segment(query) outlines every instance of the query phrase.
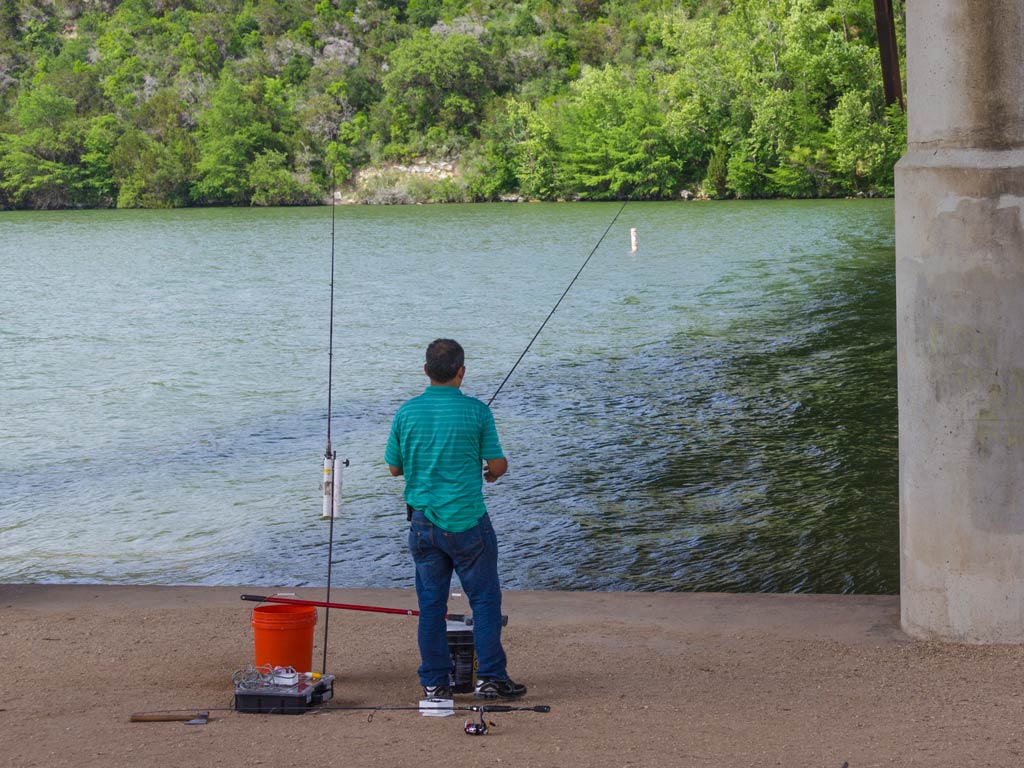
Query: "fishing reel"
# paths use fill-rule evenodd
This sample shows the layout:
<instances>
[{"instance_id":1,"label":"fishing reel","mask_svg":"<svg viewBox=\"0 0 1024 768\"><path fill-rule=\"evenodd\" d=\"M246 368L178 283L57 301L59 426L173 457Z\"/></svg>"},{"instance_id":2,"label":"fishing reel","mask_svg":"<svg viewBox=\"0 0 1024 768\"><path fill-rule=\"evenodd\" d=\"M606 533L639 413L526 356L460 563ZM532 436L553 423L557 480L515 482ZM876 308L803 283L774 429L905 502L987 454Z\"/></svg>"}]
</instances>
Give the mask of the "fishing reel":
<instances>
[{"instance_id":1,"label":"fishing reel","mask_svg":"<svg viewBox=\"0 0 1024 768\"><path fill-rule=\"evenodd\" d=\"M550 705L538 705L530 707L521 707L505 705L485 705L469 707L469 710L479 712L480 722L465 721L464 730L467 735L476 736L486 735L490 727L496 727L496 723L486 720L484 714L490 712L503 712L530 711L540 713L550 713Z\"/></svg>"},{"instance_id":2,"label":"fishing reel","mask_svg":"<svg viewBox=\"0 0 1024 768\"><path fill-rule=\"evenodd\" d=\"M489 726L493 728L496 724L493 722L486 721L483 717L482 711L480 717L480 722L465 721L464 730L467 735L476 736L486 735L489 730Z\"/></svg>"}]
</instances>

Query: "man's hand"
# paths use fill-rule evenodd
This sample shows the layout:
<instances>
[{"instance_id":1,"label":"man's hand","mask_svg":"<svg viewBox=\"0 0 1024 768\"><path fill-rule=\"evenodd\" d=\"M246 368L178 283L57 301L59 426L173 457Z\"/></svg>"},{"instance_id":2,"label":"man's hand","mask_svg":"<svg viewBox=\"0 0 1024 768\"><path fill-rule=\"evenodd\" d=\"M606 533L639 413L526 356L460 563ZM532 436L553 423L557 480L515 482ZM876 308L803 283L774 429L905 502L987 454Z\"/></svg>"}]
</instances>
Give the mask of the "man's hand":
<instances>
[{"instance_id":1,"label":"man's hand","mask_svg":"<svg viewBox=\"0 0 1024 768\"><path fill-rule=\"evenodd\" d=\"M388 467L390 474L395 477L403 475L403 468L388 464Z\"/></svg>"},{"instance_id":2,"label":"man's hand","mask_svg":"<svg viewBox=\"0 0 1024 768\"><path fill-rule=\"evenodd\" d=\"M500 459L490 459L486 460L486 466L483 472L483 477L486 482L493 483L500 477L507 472L508 466L507 459L502 458Z\"/></svg>"}]
</instances>

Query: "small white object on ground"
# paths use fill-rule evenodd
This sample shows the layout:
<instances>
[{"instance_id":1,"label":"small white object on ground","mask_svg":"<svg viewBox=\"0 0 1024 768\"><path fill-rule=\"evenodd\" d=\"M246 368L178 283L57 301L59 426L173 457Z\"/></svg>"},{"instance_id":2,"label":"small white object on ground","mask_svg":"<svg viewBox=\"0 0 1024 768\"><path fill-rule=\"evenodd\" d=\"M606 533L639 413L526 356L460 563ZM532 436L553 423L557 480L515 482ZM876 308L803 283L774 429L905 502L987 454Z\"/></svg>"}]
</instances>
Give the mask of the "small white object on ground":
<instances>
[{"instance_id":1,"label":"small white object on ground","mask_svg":"<svg viewBox=\"0 0 1024 768\"><path fill-rule=\"evenodd\" d=\"M428 717L447 717L455 714L454 709L454 699L430 698L420 700L419 704L419 708L422 715Z\"/></svg>"}]
</instances>

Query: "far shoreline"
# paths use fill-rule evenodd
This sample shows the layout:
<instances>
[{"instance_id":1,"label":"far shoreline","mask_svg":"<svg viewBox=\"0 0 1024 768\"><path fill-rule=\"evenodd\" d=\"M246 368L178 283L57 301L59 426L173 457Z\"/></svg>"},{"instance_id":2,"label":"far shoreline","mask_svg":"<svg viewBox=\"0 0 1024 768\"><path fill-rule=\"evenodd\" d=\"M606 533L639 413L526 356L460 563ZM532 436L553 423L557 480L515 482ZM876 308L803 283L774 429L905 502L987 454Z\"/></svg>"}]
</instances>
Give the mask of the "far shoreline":
<instances>
[{"instance_id":1,"label":"far shoreline","mask_svg":"<svg viewBox=\"0 0 1024 768\"><path fill-rule=\"evenodd\" d=\"M635 200L627 199L595 200L589 199L570 200L566 199L549 200L531 199L480 201L458 200L453 201L428 199L391 202L364 200L341 199L334 202L334 207L395 207L469 205L522 205L545 204L642 204L653 203L690 204L713 203L737 204L766 203L803 203L837 201L895 200L895 195L869 194L850 196L794 198L787 197L723 198L695 197L689 199L672 198ZM261 205L196 205L169 207L124 207L89 207L79 206L59 208L0 208L0 213L53 213L83 211L143 211L148 212L165 211L216 210L256 210L328 208L332 205L330 198L326 198L319 202L302 204L265 206Z\"/></svg>"}]
</instances>

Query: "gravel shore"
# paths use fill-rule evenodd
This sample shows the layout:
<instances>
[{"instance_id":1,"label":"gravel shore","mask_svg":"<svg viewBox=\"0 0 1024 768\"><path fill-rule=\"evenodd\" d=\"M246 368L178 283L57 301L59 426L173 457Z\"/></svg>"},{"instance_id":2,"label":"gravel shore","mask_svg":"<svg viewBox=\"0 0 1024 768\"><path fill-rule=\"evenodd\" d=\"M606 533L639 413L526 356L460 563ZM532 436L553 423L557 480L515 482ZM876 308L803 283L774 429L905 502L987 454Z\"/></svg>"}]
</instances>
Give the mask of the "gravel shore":
<instances>
[{"instance_id":1,"label":"gravel shore","mask_svg":"<svg viewBox=\"0 0 1024 768\"><path fill-rule=\"evenodd\" d=\"M507 592L504 607L511 619L504 635L512 677L530 686L524 705L550 704L550 715L526 712L491 715L496 726L484 737L463 734L464 717L429 718L406 712L326 711L297 716L244 714L233 712L231 674L252 661L251 604L238 599L243 592L270 594L265 588L50 585L0 585L0 648L3 660L0 708L0 764L16 768L65 766L107 768L163 763L175 766L398 766L655 766L811 766L823 768L882 766L1011 766L1020 762L1024 648L945 645L911 640L900 631L898 597L732 594ZM382 614L332 610L326 670L337 676L333 706L415 706L421 696L416 677L415 619ZM415 609L415 594L398 590L333 590L334 601ZM130 714L144 710L212 710L209 724L129 723ZM322 660L322 624L317 625L313 666ZM299 589L300 598L323 599L323 589ZM478 704L472 697L458 697L455 705Z\"/></svg>"}]
</instances>

